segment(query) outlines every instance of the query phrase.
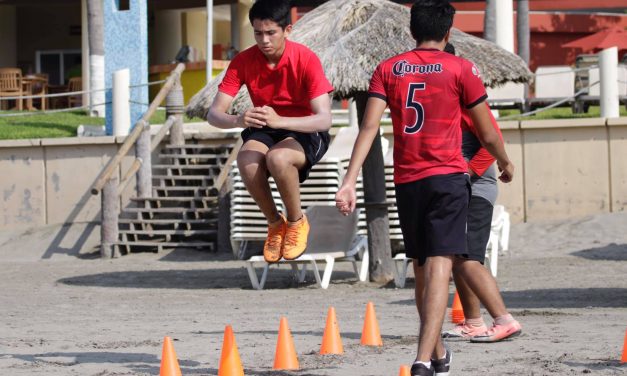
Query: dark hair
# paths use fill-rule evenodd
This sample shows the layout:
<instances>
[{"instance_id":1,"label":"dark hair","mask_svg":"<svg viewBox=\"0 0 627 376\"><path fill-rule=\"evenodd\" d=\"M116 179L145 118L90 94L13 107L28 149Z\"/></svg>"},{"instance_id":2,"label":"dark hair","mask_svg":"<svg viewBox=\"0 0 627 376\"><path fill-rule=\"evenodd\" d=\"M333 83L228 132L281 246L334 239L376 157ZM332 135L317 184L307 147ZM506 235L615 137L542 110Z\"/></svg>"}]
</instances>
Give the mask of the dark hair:
<instances>
[{"instance_id":1,"label":"dark hair","mask_svg":"<svg viewBox=\"0 0 627 376\"><path fill-rule=\"evenodd\" d=\"M454 45L450 44L452 43L447 43L445 46L443 51L453 55L456 55L456 51Z\"/></svg>"},{"instance_id":2,"label":"dark hair","mask_svg":"<svg viewBox=\"0 0 627 376\"><path fill-rule=\"evenodd\" d=\"M446 0L417 0L413 5L411 9L411 14L410 29L413 37L418 44L428 41L434 41L439 42L443 40L453 24L453 17L455 13L455 8Z\"/></svg>"},{"instance_id":3,"label":"dark hair","mask_svg":"<svg viewBox=\"0 0 627 376\"><path fill-rule=\"evenodd\" d=\"M276 22L281 28L285 29L291 22L291 9L289 0L257 0L253 5L249 12L249 19L252 24L255 19L262 20L268 20Z\"/></svg>"}]
</instances>

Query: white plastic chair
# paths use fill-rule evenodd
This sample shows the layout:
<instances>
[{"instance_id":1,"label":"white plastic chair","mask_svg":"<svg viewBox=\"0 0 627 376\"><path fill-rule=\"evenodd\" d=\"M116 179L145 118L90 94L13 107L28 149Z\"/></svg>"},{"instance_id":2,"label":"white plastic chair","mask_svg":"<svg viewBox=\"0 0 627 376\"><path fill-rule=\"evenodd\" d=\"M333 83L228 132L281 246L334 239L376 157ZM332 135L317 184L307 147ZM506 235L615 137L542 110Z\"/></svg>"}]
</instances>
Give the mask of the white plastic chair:
<instances>
[{"instance_id":1,"label":"white plastic chair","mask_svg":"<svg viewBox=\"0 0 627 376\"><path fill-rule=\"evenodd\" d=\"M486 253L486 258L489 262L491 272L494 277L497 277L498 259L499 253L504 254L508 251L509 247L510 217L509 213L505 209L503 205L495 205L494 207L492 219L490 236Z\"/></svg>"},{"instance_id":2,"label":"white plastic chair","mask_svg":"<svg viewBox=\"0 0 627 376\"><path fill-rule=\"evenodd\" d=\"M510 215L505 209L503 205L495 205L493 212L490 236L486 250L486 264L488 265L492 275L496 278L498 267L498 257L499 253L503 254L509 250ZM394 279L396 287L403 288L405 283L408 265L412 260L406 257L406 253L399 253L393 258L394 266Z\"/></svg>"}]
</instances>

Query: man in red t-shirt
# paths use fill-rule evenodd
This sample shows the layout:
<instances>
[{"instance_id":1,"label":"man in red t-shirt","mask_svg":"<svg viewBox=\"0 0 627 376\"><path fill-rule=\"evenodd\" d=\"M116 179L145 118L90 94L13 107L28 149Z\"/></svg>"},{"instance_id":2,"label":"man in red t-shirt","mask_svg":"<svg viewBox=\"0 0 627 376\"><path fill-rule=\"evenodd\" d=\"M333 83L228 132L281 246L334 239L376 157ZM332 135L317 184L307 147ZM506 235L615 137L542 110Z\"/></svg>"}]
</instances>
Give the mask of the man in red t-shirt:
<instances>
[{"instance_id":1,"label":"man in red t-shirt","mask_svg":"<svg viewBox=\"0 0 627 376\"><path fill-rule=\"evenodd\" d=\"M289 1L271 0L258 0L251 9L249 15L257 44L239 53L231 62L210 108L207 120L211 124L220 128L247 128L241 133L244 143L237 157L237 162L244 184L268 221L268 234L264 247L264 257L267 262L278 262L282 257L289 260L298 258L306 249L309 224L301 209L299 183L305 180L312 166L319 161L327 150L329 139L328 129L331 125L331 100L329 94L334 89L325 77L319 58L305 46L286 40L293 27L289 24L290 10ZM246 85L254 107L239 115L228 115L227 111L242 85ZM274 178L286 210L286 216L279 213L273 199L268 180L270 174Z\"/></svg>"},{"instance_id":2,"label":"man in red t-shirt","mask_svg":"<svg viewBox=\"0 0 627 376\"><path fill-rule=\"evenodd\" d=\"M419 273L416 277L416 298L421 324L417 355L411 370L412 375L444 375L449 373L451 353L442 343L440 336L448 299L448 285L453 263L464 262L460 256L466 255L466 239L465 234L470 185L466 172L467 166L461 154L461 105L468 109L482 143L495 158L502 172L500 179L507 183L513 178L513 166L506 153L501 139L492 126L487 108L483 103L487 97L478 69L471 62L441 51L448 41L455 11L446 0L419 0L412 5L410 26L417 48L384 61L376 69L372 77L364 117L344 181L336 196L336 205L341 212L348 214L355 208L356 198L355 188L357 176L373 140L378 134L379 122L386 106L390 107L394 132L394 177L399 218L407 255L413 259Z\"/></svg>"}]
</instances>

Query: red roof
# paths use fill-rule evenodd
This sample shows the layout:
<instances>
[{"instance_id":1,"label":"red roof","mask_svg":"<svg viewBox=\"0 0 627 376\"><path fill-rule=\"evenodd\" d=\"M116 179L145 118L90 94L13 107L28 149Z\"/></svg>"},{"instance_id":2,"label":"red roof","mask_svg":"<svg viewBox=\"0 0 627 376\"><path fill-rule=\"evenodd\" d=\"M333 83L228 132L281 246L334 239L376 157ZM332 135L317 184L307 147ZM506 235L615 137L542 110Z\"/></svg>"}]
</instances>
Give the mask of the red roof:
<instances>
[{"instance_id":1,"label":"red roof","mask_svg":"<svg viewBox=\"0 0 627 376\"><path fill-rule=\"evenodd\" d=\"M617 47L619 51L627 49L627 32L624 28L616 27L604 29L588 36L571 41L562 45L562 47L575 48L580 48L585 52L592 52L612 47Z\"/></svg>"}]
</instances>

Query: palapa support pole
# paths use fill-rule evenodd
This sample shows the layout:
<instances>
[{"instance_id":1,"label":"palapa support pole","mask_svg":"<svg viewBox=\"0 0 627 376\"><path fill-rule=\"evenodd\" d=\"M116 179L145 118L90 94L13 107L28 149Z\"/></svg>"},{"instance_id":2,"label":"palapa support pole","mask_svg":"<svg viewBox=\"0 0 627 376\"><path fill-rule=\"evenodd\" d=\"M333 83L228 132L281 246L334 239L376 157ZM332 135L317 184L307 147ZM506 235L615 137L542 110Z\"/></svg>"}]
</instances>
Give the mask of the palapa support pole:
<instances>
[{"instance_id":1,"label":"palapa support pole","mask_svg":"<svg viewBox=\"0 0 627 376\"><path fill-rule=\"evenodd\" d=\"M117 257L119 252L116 251L116 244L118 241L119 234L118 225L119 207L118 184L118 177L111 177L105 184L102 190L101 197L102 204L101 219L101 258L110 258Z\"/></svg>"},{"instance_id":2,"label":"palapa support pole","mask_svg":"<svg viewBox=\"0 0 627 376\"><path fill-rule=\"evenodd\" d=\"M183 130L184 95L182 85L181 87L180 78L177 78L166 98L166 118L173 115L176 119L170 131L170 145L185 145Z\"/></svg>"},{"instance_id":3,"label":"palapa support pole","mask_svg":"<svg viewBox=\"0 0 627 376\"><path fill-rule=\"evenodd\" d=\"M151 142L150 125L141 121L135 126L141 126L144 128L136 144L136 158L143 160L137 173L137 194L139 198L152 198L152 174L151 151Z\"/></svg>"},{"instance_id":4,"label":"palapa support pole","mask_svg":"<svg viewBox=\"0 0 627 376\"><path fill-rule=\"evenodd\" d=\"M368 237L368 250L370 257L369 273L371 281L384 284L393 280L393 265L391 257L391 246L389 234L389 224L388 209L386 203L385 171L380 137L376 137L364 162L362 169L364 192L364 201L369 204L366 207L366 214ZM355 96L360 127L362 123L368 98L366 92L358 92Z\"/></svg>"}]
</instances>

